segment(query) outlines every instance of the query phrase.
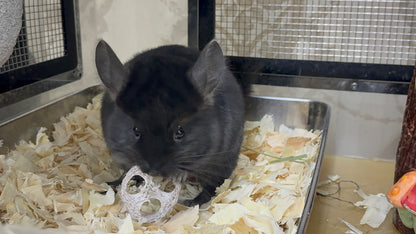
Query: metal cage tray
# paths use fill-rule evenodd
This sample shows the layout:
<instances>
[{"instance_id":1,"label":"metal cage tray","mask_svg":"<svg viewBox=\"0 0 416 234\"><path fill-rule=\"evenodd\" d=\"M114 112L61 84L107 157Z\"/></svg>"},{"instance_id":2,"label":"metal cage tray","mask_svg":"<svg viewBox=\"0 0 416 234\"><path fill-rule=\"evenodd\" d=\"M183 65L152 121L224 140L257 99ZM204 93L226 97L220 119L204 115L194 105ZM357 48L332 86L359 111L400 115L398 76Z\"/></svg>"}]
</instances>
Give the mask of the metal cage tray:
<instances>
[{"instance_id":1,"label":"metal cage tray","mask_svg":"<svg viewBox=\"0 0 416 234\"><path fill-rule=\"evenodd\" d=\"M303 213L301 217L298 229L298 233L305 232L307 224L312 208L316 186L318 179L324 151L330 116L330 109L327 104L309 100L253 96L249 98L247 105L246 120L259 120L266 114L273 114L276 127L282 123L289 127L303 128L309 130L322 130L322 138L314 172L308 192ZM61 117L72 112L76 106L84 107L90 102L92 98L105 90L99 85L88 88L54 101L50 100L47 104L41 107L12 118L0 121L0 137L3 141L3 147L0 147L0 154L3 154L12 149L20 140L33 141L40 127L46 127L52 130L52 124L59 121ZM8 107L2 109L6 114ZM14 106L10 108L18 108L20 107Z\"/></svg>"}]
</instances>

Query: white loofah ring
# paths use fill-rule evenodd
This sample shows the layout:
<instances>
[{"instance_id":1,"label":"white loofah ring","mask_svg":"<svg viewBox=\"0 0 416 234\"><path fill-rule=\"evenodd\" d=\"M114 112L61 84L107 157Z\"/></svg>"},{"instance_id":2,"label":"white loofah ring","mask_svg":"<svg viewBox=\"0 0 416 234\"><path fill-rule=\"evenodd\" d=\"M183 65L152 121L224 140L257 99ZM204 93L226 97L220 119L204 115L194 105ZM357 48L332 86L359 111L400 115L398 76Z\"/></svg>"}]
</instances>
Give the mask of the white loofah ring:
<instances>
[{"instance_id":1,"label":"white loofah ring","mask_svg":"<svg viewBox=\"0 0 416 234\"><path fill-rule=\"evenodd\" d=\"M2 66L8 59L13 52L14 47L21 28L22 23L23 1L21 0L1 0L0 3L0 66Z\"/></svg>"},{"instance_id":2,"label":"white loofah ring","mask_svg":"<svg viewBox=\"0 0 416 234\"><path fill-rule=\"evenodd\" d=\"M133 218L143 223L147 223L156 221L162 218L171 210L173 206L177 203L181 186L180 182L172 182L175 186L174 190L170 192L165 192L159 189L159 185L154 183L151 176L146 174L142 172L138 166L134 166L127 172L122 182L121 187L121 192L120 196L132 218ZM150 202L150 199L156 199L160 201L161 206L159 210L152 214L146 215L142 215L140 210L142 206L145 202ZM144 179L144 183L139 187L140 191L134 194L129 194L127 185L129 181L136 175L140 176Z\"/></svg>"}]
</instances>

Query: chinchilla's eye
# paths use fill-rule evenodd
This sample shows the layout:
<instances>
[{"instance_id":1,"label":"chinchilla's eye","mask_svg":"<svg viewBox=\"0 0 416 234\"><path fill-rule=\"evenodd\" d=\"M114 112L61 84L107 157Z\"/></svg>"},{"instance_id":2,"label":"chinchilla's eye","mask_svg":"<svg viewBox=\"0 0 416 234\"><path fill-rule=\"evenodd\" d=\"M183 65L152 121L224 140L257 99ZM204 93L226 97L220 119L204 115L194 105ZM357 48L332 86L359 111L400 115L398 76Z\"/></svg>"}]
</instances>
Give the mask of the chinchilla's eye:
<instances>
[{"instance_id":1,"label":"chinchilla's eye","mask_svg":"<svg viewBox=\"0 0 416 234\"><path fill-rule=\"evenodd\" d=\"M185 134L185 132L183 128L181 127L183 126L178 125L175 134L174 132L174 136L175 140L179 140L183 138Z\"/></svg>"},{"instance_id":2,"label":"chinchilla's eye","mask_svg":"<svg viewBox=\"0 0 416 234\"><path fill-rule=\"evenodd\" d=\"M135 127L134 126L133 131L137 139L140 139L142 135L139 129L140 128Z\"/></svg>"}]
</instances>

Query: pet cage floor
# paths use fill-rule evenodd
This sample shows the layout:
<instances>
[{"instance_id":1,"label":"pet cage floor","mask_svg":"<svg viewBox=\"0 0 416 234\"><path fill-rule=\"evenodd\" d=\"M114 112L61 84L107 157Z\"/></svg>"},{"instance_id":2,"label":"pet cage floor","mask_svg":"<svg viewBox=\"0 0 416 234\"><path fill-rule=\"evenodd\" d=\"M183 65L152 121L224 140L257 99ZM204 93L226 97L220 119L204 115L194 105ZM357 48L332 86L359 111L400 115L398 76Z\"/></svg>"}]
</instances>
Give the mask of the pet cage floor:
<instances>
[{"instance_id":1,"label":"pet cage floor","mask_svg":"<svg viewBox=\"0 0 416 234\"><path fill-rule=\"evenodd\" d=\"M393 161L385 161L337 156L330 156L326 155L323 160L320 174L319 181L327 180L329 175L339 175L341 180L350 180L356 182L367 195L371 194L386 193L393 184L392 178L394 174L395 165ZM389 233L394 234L399 233L395 228L393 224L393 209L391 209L386 218L379 228L372 228L365 224L360 226L360 219L363 217L365 210L354 206L352 204L334 199L320 196L316 196L314 204L306 233L311 234L319 233L323 234L342 233L346 233L349 229L340 219L345 220L360 230L364 233L381 234ZM355 185L346 183L342 185L339 196L341 199L353 202L361 201L363 199L352 190L356 189Z\"/></svg>"}]
</instances>

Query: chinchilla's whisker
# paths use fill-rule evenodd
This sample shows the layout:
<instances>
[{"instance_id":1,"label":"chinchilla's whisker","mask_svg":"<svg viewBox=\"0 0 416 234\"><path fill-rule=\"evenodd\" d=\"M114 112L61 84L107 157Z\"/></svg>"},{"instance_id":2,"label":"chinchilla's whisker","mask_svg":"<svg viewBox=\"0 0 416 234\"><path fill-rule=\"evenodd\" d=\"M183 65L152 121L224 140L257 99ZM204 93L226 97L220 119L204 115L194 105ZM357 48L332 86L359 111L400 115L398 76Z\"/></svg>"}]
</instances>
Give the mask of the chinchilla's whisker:
<instances>
[{"instance_id":1,"label":"chinchilla's whisker","mask_svg":"<svg viewBox=\"0 0 416 234\"><path fill-rule=\"evenodd\" d=\"M188 158L197 158L207 156L217 156L215 155L221 156L225 156L222 154L230 153L234 152L236 147L235 148L228 150L218 152L208 153L197 154L189 155L184 152L185 153L181 153L179 157Z\"/></svg>"},{"instance_id":2,"label":"chinchilla's whisker","mask_svg":"<svg viewBox=\"0 0 416 234\"><path fill-rule=\"evenodd\" d=\"M224 162L210 161L205 162L205 160L203 164L206 166L210 166L212 169L212 166L217 167L219 167L224 166ZM195 161L191 160L186 160L188 161L182 160L184 161L180 161L177 163L185 167L192 167L192 165L198 164Z\"/></svg>"},{"instance_id":3,"label":"chinchilla's whisker","mask_svg":"<svg viewBox=\"0 0 416 234\"><path fill-rule=\"evenodd\" d=\"M213 178L220 178L220 176L218 176L216 172L209 169L197 168L199 169L195 170L192 168L187 168L186 170L188 171L190 175L197 176L200 182L201 181L210 184L210 180Z\"/></svg>"}]
</instances>

